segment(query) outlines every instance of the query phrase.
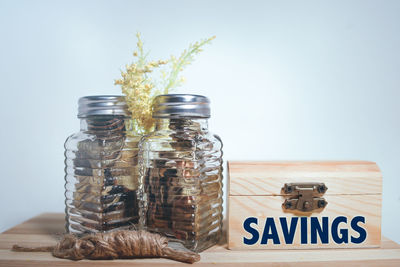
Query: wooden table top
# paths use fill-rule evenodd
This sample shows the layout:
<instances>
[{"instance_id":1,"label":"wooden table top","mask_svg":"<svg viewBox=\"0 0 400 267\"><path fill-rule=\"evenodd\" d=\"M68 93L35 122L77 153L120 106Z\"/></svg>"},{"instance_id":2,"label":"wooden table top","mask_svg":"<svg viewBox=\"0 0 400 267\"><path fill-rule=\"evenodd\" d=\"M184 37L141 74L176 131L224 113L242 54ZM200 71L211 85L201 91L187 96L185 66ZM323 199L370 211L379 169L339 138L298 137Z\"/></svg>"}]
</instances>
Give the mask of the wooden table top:
<instances>
[{"instance_id":1,"label":"wooden table top","mask_svg":"<svg viewBox=\"0 0 400 267\"><path fill-rule=\"evenodd\" d=\"M336 266L339 264L342 266L400 266L400 245L386 238L383 238L381 248L355 249L336 249L292 250L267 250L233 251L227 249L224 241L217 245L201 253L201 261L194 264L194 266L206 266L210 265L225 266L294 266L298 267L305 266ZM135 259L131 260L95 261L88 260L74 261L59 259L46 252L14 252L9 249L15 244L32 247L53 245L57 242L57 238L64 232L64 214L58 213L45 213L31 219L6 231L0 235L0 266L100 266L190 266L187 264L181 263L166 259Z\"/></svg>"}]
</instances>

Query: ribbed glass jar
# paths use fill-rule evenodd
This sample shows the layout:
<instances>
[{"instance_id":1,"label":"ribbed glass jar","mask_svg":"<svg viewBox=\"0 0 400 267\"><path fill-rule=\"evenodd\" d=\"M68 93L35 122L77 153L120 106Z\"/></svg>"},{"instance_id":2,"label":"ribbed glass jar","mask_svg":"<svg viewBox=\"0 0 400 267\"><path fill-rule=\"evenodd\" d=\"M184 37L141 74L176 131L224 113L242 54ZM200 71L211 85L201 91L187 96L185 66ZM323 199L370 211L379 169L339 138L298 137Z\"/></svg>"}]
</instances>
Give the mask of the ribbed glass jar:
<instances>
[{"instance_id":1,"label":"ribbed glass jar","mask_svg":"<svg viewBox=\"0 0 400 267\"><path fill-rule=\"evenodd\" d=\"M208 131L207 112L201 111L201 107L208 106L208 99L202 96L182 95L166 95L157 97L153 117L157 118L155 131L143 138L139 145L140 149L139 157L141 178L143 185L142 222L149 231L157 232L167 235L171 241L176 241L182 244L188 249L199 252L217 243L222 233L222 143L220 138ZM184 113L184 105L190 106L199 105L193 113ZM166 104L167 110L162 111L156 106ZM178 108L173 108L174 104Z\"/></svg>"},{"instance_id":2,"label":"ribbed glass jar","mask_svg":"<svg viewBox=\"0 0 400 267\"><path fill-rule=\"evenodd\" d=\"M141 136L132 133L132 121L126 110L126 105L122 96L92 96L80 98L79 105L80 131L68 137L65 143L66 172L65 179L66 228L67 232L80 234L85 233L105 232L117 228L127 228L139 224L138 194L139 180L137 163L138 145Z\"/></svg>"}]
</instances>

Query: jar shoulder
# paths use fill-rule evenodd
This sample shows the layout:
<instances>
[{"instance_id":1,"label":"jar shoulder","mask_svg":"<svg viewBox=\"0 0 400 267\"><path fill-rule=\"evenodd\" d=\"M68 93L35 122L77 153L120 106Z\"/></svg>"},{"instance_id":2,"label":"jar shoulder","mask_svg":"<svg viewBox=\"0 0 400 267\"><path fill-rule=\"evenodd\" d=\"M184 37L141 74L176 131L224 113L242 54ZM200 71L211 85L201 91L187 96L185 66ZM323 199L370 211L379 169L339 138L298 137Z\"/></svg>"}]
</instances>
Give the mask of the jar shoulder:
<instances>
[{"instance_id":1,"label":"jar shoulder","mask_svg":"<svg viewBox=\"0 0 400 267\"><path fill-rule=\"evenodd\" d=\"M67 149L76 149L79 145L80 143L85 142L92 142L96 140L96 136L85 131L80 131L75 133L74 133L67 137L67 138L64 144L64 148Z\"/></svg>"},{"instance_id":2,"label":"jar shoulder","mask_svg":"<svg viewBox=\"0 0 400 267\"><path fill-rule=\"evenodd\" d=\"M168 130L164 130L162 131L156 131L149 134L143 136L140 142L142 145L149 144L165 143L185 141L185 142L190 141L195 145L199 143L205 143L212 144L216 148L222 148L222 141L219 135L215 134L210 131L202 131L180 132Z\"/></svg>"},{"instance_id":3,"label":"jar shoulder","mask_svg":"<svg viewBox=\"0 0 400 267\"><path fill-rule=\"evenodd\" d=\"M185 136L189 138L192 137L205 137L210 139L214 139L220 142L221 142L221 138L216 134L212 132L207 130L199 131L183 131L181 132L169 130L164 130L160 131L155 131L141 137L142 141L154 141L168 139L173 139L177 136L181 137Z\"/></svg>"}]
</instances>

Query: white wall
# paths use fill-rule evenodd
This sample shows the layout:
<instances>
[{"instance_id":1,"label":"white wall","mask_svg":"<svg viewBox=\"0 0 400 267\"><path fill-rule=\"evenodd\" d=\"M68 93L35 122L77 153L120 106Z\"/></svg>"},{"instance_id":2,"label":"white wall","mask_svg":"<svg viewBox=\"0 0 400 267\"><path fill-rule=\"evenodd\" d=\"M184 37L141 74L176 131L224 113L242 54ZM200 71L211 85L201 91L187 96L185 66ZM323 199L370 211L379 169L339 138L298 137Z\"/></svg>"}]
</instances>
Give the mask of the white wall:
<instances>
[{"instance_id":1,"label":"white wall","mask_svg":"<svg viewBox=\"0 0 400 267\"><path fill-rule=\"evenodd\" d=\"M141 31L147 46L156 60L178 53L191 42L215 34L217 38L185 73L188 83L176 92L188 92L208 95L212 101L212 117L209 127L221 136L225 144L225 160L310 159L359 159L377 161L384 175L383 214L383 234L400 243L400 232L397 223L400 219L399 163L400 143L399 113L400 81L400 1L153 1L0 1L0 26L1 150L0 230L4 230L30 217L46 211L62 212L64 207L64 167L63 142L68 135L78 130L77 101L80 96L98 94L116 94L120 92L113 84L113 80L119 77L119 70L132 60L136 30Z\"/></svg>"}]
</instances>

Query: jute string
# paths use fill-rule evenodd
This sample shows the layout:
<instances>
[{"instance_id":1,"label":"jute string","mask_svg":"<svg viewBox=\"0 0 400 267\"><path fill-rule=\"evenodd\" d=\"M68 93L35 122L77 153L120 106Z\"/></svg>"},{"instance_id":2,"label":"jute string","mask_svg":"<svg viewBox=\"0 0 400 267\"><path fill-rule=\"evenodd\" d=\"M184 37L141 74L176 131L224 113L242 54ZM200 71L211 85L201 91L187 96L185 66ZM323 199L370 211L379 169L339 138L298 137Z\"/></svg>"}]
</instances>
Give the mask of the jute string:
<instances>
[{"instance_id":1,"label":"jute string","mask_svg":"<svg viewBox=\"0 0 400 267\"><path fill-rule=\"evenodd\" d=\"M158 234L142 231L121 230L112 232L87 235L80 238L71 234L64 235L62 239L57 245L53 246L30 248L14 245L11 250L21 252L52 252L53 256L60 258L75 260L88 259L96 260L115 259L142 258L157 257L166 258L182 262L193 263L200 260L200 255L193 252L179 251L168 247L168 239Z\"/></svg>"}]
</instances>

